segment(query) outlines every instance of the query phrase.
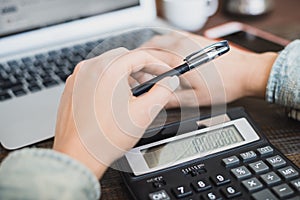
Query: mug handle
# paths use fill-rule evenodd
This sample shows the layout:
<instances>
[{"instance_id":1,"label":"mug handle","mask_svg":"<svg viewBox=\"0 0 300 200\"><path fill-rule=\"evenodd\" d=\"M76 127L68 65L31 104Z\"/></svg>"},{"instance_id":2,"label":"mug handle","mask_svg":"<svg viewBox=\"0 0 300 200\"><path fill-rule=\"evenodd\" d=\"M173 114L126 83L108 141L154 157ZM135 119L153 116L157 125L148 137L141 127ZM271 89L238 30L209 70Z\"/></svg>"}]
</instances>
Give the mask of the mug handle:
<instances>
[{"instance_id":1,"label":"mug handle","mask_svg":"<svg viewBox=\"0 0 300 200\"><path fill-rule=\"evenodd\" d=\"M218 0L206 0L206 5L208 9L208 14L207 12L208 17L214 15L218 8Z\"/></svg>"}]
</instances>

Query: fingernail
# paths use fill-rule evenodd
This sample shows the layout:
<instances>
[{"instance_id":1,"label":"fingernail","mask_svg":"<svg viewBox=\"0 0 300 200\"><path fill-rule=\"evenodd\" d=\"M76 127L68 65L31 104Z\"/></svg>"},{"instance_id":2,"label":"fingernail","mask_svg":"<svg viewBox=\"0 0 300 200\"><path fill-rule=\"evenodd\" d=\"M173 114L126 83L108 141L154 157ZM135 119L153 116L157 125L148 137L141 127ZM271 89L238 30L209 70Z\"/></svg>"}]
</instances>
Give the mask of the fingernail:
<instances>
[{"instance_id":1,"label":"fingernail","mask_svg":"<svg viewBox=\"0 0 300 200\"><path fill-rule=\"evenodd\" d=\"M178 76L173 76L169 79L168 84L169 86L172 91L175 91L178 87L180 83Z\"/></svg>"}]
</instances>

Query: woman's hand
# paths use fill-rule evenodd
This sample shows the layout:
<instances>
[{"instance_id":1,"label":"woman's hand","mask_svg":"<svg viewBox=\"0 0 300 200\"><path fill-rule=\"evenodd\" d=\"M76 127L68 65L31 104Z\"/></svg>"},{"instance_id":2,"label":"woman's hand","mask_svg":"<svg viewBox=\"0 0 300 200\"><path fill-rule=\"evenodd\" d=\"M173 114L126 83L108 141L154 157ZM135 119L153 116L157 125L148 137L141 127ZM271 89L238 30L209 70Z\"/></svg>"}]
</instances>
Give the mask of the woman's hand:
<instances>
[{"instance_id":1,"label":"woman's hand","mask_svg":"<svg viewBox=\"0 0 300 200\"><path fill-rule=\"evenodd\" d=\"M180 76L181 84L181 88L176 91L167 107L192 106L201 106L231 102L232 101L245 96L249 96L264 97L268 78L272 66L277 56L277 53L271 53L257 54L242 50L231 45L231 50L227 53L214 61L206 64L185 74ZM161 60L173 67L177 66L183 62L183 58L191 53L216 42L203 37L188 33L180 32L174 33L155 37L144 44L142 48L146 49L148 53Z\"/></svg>"},{"instance_id":2,"label":"woman's hand","mask_svg":"<svg viewBox=\"0 0 300 200\"><path fill-rule=\"evenodd\" d=\"M62 96L57 118L56 134L53 148L74 158L86 165L99 178L101 177L108 166L136 144L152 121L170 99L174 90L179 86L179 79L176 77L169 77L162 80L155 85L150 91L139 97L134 97L131 92L131 88L129 83L133 82L131 75L137 74L141 70L158 74L171 69L169 66L142 50L130 51L123 48L119 48L105 53L95 58L81 62L76 67L72 75L67 80L64 92Z\"/></svg>"}]
</instances>

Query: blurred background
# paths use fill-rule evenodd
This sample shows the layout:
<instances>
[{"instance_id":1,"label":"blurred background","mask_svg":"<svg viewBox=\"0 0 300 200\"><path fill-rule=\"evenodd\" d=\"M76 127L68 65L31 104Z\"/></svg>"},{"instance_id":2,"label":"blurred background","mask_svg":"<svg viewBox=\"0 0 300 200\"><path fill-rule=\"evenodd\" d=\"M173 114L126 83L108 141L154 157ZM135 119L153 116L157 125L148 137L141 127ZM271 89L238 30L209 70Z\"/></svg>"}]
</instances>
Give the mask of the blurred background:
<instances>
[{"instance_id":1,"label":"blurred background","mask_svg":"<svg viewBox=\"0 0 300 200\"><path fill-rule=\"evenodd\" d=\"M300 14L299 10L300 6L300 1L296 0L224 0L199 0L200 1L204 1L208 4L212 4L217 1L218 5L218 9L216 11L212 16L208 17L206 22L201 28L191 31L196 33L201 34L207 29L230 21L237 21L242 22L255 27L272 33L287 39L292 40L300 37ZM198 1L196 0L156 0L158 16L166 19L164 3L167 2L176 3L180 2L186 4L192 1ZM182 10L176 12L182 16L186 13ZM204 12L199 10L195 12ZM195 18L190 20L196 20Z\"/></svg>"}]
</instances>

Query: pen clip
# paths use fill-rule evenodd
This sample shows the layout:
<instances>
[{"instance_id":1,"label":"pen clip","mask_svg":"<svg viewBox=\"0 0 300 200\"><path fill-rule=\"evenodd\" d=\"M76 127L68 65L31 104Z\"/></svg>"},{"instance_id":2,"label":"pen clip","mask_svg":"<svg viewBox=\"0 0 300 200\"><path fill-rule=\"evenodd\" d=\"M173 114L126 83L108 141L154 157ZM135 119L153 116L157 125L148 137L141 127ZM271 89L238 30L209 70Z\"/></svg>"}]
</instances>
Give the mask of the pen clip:
<instances>
[{"instance_id":1,"label":"pen clip","mask_svg":"<svg viewBox=\"0 0 300 200\"><path fill-rule=\"evenodd\" d=\"M187 56L184 60L184 61L188 62L200 56L207 55L210 57L210 61L211 60L217 57L222 55L230 50L230 48L227 40L223 40L223 41L218 42L211 45L202 49Z\"/></svg>"}]
</instances>

